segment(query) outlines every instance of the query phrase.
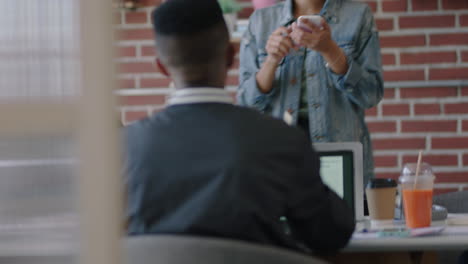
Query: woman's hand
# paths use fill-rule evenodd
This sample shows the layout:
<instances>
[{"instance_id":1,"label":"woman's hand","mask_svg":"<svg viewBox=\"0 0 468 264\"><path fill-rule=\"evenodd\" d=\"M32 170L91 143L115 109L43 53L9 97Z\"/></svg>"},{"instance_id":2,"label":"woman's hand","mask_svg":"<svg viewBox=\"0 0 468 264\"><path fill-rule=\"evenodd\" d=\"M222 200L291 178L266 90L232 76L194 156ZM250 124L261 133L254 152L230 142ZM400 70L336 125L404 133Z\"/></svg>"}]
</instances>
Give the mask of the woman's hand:
<instances>
[{"instance_id":1,"label":"woman's hand","mask_svg":"<svg viewBox=\"0 0 468 264\"><path fill-rule=\"evenodd\" d=\"M273 86L273 82L275 78L275 72L278 66L281 61L290 51L294 46L292 39L289 36L292 30L291 28L279 27L270 35L266 45L266 50L268 54L265 62L261 65L259 70L256 75L256 79L258 88L262 93L267 93L271 91Z\"/></svg>"},{"instance_id":2,"label":"woman's hand","mask_svg":"<svg viewBox=\"0 0 468 264\"><path fill-rule=\"evenodd\" d=\"M295 21L291 26L292 31L290 35L296 45L302 46L316 51L322 53L326 53L330 47L334 44L334 42L331 37L331 30L329 26L326 22L322 20L321 25L316 25L305 18L301 23L310 30L304 29L298 26Z\"/></svg>"},{"instance_id":3,"label":"woman's hand","mask_svg":"<svg viewBox=\"0 0 468 264\"><path fill-rule=\"evenodd\" d=\"M299 27L296 22L291 25L292 31L290 35L296 45L303 46L312 50L319 52L323 57L327 63L327 66L334 72L341 75L345 74L348 70L348 64L346 56L343 51L331 37L331 30L328 24L324 21L319 25L314 24L308 20L304 20L300 22L305 24L306 29Z\"/></svg>"},{"instance_id":4,"label":"woman's hand","mask_svg":"<svg viewBox=\"0 0 468 264\"><path fill-rule=\"evenodd\" d=\"M267 61L272 63L279 64L284 57L289 53L290 49L294 48L293 42L290 35L293 29L284 27L280 27L274 31L270 36L267 42L266 46L266 50L268 54Z\"/></svg>"}]
</instances>

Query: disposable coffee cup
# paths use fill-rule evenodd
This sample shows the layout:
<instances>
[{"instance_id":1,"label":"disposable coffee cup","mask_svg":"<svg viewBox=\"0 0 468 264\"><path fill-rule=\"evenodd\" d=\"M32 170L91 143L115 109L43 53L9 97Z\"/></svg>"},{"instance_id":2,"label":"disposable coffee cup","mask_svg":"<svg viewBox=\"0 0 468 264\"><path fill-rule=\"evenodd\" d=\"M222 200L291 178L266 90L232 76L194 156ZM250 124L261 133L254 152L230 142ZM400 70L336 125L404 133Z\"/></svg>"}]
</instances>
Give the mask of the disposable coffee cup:
<instances>
[{"instance_id":1,"label":"disposable coffee cup","mask_svg":"<svg viewBox=\"0 0 468 264\"><path fill-rule=\"evenodd\" d=\"M429 164L425 163L421 163L418 174L416 177L417 163L409 163L404 166L400 179L399 179L401 186L403 197L403 203L406 227L415 228L428 227L431 225L432 213L432 206L433 188L435 177Z\"/></svg>"},{"instance_id":2,"label":"disposable coffee cup","mask_svg":"<svg viewBox=\"0 0 468 264\"><path fill-rule=\"evenodd\" d=\"M371 179L368 183L366 189L366 193L369 212L370 219L378 221L389 220L394 220L395 206L397 184L395 180L391 179Z\"/></svg>"}]
</instances>

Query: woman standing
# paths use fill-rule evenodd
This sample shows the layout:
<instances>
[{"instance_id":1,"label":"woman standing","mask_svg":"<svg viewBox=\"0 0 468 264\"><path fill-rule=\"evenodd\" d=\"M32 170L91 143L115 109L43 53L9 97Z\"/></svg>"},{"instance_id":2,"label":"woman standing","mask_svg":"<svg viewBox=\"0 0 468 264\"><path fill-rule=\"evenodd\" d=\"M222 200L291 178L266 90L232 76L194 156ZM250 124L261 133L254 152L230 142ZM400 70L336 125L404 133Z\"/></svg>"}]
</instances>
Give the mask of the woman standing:
<instances>
[{"instance_id":1,"label":"woman standing","mask_svg":"<svg viewBox=\"0 0 468 264\"><path fill-rule=\"evenodd\" d=\"M312 142L335 142L362 141L364 153L364 185L374 174L371 142L364 118L365 109L375 106L383 97L383 83L379 40L373 17L370 9L366 4L345 0L286 0L276 5L255 11L251 16L248 28L242 40L240 55L240 84L238 94L238 102L242 105L253 107L263 112L285 120L304 129L309 135ZM323 19L321 25L305 22L309 30L298 27L296 20L300 15L320 15Z\"/></svg>"}]
</instances>

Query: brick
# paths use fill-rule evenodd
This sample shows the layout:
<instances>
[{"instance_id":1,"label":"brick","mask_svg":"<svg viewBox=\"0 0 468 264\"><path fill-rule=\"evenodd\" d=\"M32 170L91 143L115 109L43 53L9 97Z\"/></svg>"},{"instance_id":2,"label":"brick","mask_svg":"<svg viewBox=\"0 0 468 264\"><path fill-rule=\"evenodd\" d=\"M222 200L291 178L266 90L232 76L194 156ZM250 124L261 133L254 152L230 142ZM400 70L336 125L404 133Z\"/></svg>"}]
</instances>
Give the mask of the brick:
<instances>
[{"instance_id":1,"label":"brick","mask_svg":"<svg viewBox=\"0 0 468 264\"><path fill-rule=\"evenodd\" d=\"M394 99L395 97L395 89L393 88L385 88L384 93L384 99Z\"/></svg>"},{"instance_id":2,"label":"brick","mask_svg":"<svg viewBox=\"0 0 468 264\"><path fill-rule=\"evenodd\" d=\"M468 112L468 102L464 103L451 103L453 104L448 103L444 104L445 115L446 114L467 114Z\"/></svg>"},{"instance_id":3,"label":"brick","mask_svg":"<svg viewBox=\"0 0 468 264\"><path fill-rule=\"evenodd\" d=\"M387 81L415 81L419 80L420 81L425 80L425 77L424 70L386 70L388 71L384 71L384 80Z\"/></svg>"},{"instance_id":4,"label":"brick","mask_svg":"<svg viewBox=\"0 0 468 264\"><path fill-rule=\"evenodd\" d=\"M392 18L377 18L376 21L377 29L380 31L393 30L394 28L394 22Z\"/></svg>"},{"instance_id":5,"label":"brick","mask_svg":"<svg viewBox=\"0 0 468 264\"><path fill-rule=\"evenodd\" d=\"M464 154L463 155L463 164L464 166L468 166L468 153Z\"/></svg>"},{"instance_id":6,"label":"brick","mask_svg":"<svg viewBox=\"0 0 468 264\"><path fill-rule=\"evenodd\" d=\"M372 140L373 148L376 150L416 150L425 149L426 144L424 143L426 142L425 138L386 138L384 139L374 139Z\"/></svg>"},{"instance_id":7,"label":"brick","mask_svg":"<svg viewBox=\"0 0 468 264\"><path fill-rule=\"evenodd\" d=\"M462 87L462 88L461 92L462 96L468 96L468 87Z\"/></svg>"},{"instance_id":8,"label":"brick","mask_svg":"<svg viewBox=\"0 0 468 264\"><path fill-rule=\"evenodd\" d=\"M234 50L235 55L236 54L239 53L240 49L240 44L239 42L235 42L230 44L233 46Z\"/></svg>"},{"instance_id":9,"label":"brick","mask_svg":"<svg viewBox=\"0 0 468 264\"><path fill-rule=\"evenodd\" d=\"M135 81L132 77L131 79L119 79L118 81L120 90L121 89L126 89L135 88Z\"/></svg>"},{"instance_id":10,"label":"brick","mask_svg":"<svg viewBox=\"0 0 468 264\"><path fill-rule=\"evenodd\" d=\"M420 132L457 132L457 120L432 120L430 121L402 121L401 125L401 129L403 133Z\"/></svg>"},{"instance_id":11,"label":"brick","mask_svg":"<svg viewBox=\"0 0 468 264\"><path fill-rule=\"evenodd\" d=\"M451 33L447 34L431 34L430 36L430 40L429 42L431 46L455 45L468 45L468 34L464 33Z\"/></svg>"},{"instance_id":12,"label":"brick","mask_svg":"<svg viewBox=\"0 0 468 264\"><path fill-rule=\"evenodd\" d=\"M163 0L139 0L139 4L141 4L143 6L157 6L161 4L161 3L165 1Z\"/></svg>"},{"instance_id":13,"label":"brick","mask_svg":"<svg viewBox=\"0 0 468 264\"><path fill-rule=\"evenodd\" d=\"M377 107L373 107L369 109L366 109L365 111L365 116L377 116Z\"/></svg>"},{"instance_id":14,"label":"brick","mask_svg":"<svg viewBox=\"0 0 468 264\"><path fill-rule=\"evenodd\" d=\"M396 63L396 56L393 54L382 54L382 61L383 65L395 65Z\"/></svg>"},{"instance_id":15,"label":"brick","mask_svg":"<svg viewBox=\"0 0 468 264\"><path fill-rule=\"evenodd\" d=\"M243 19L248 19L250 17L254 10L253 7L246 7L244 8L240 11L239 11L237 15L238 15L238 18Z\"/></svg>"},{"instance_id":16,"label":"brick","mask_svg":"<svg viewBox=\"0 0 468 264\"><path fill-rule=\"evenodd\" d=\"M456 192L459 190L456 188L435 188L433 191L433 195L437 195L449 193Z\"/></svg>"},{"instance_id":17,"label":"brick","mask_svg":"<svg viewBox=\"0 0 468 264\"><path fill-rule=\"evenodd\" d=\"M376 173L376 178L388 178L393 179L397 181L398 181L399 176L400 178L400 173L396 172L394 173L388 172L384 172L386 173Z\"/></svg>"},{"instance_id":18,"label":"brick","mask_svg":"<svg viewBox=\"0 0 468 264\"><path fill-rule=\"evenodd\" d=\"M154 56L152 57L156 56L156 50L154 46L142 46L141 49L141 55L144 56Z\"/></svg>"},{"instance_id":19,"label":"brick","mask_svg":"<svg viewBox=\"0 0 468 264\"><path fill-rule=\"evenodd\" d=\"M460 25L463 26L468 26L468 14L466 15L460 15Z\"/></svg>"},{"instance_id":20,"label":"brick","mask_svg":"<svg viewBox=\"0 0 468 264\"><path fill-rule=\"evenodd\" d=\"M165 100L165 95L139 95L137 96L122 96L121 99L121 105L127 105L131 106L138 105L160 105L164 104Z\"/></svg>"},{"instance_id":21,"label":"brick","mask_svg":"<svg viewBox=\"0 0 468 264\"><path fill-rule=\"evenodd\" d=\"M436 176L435 182L438 183L443 183L441 182L448 183L452 183L450 182L459 183L467 183L468 181L468 172L438 172L434 175Z\"/></svg>"},{"instance_id":22,"label":"brick","mask_svg":"<svg viewBox=\"0 0 468 264\"><path fill-rule=\"evenodd\" d=\"M412 10L415 11L424 11L437 10L438 8L438 0L412 0Z\"/></svg>"},{"instance_id":23,"label":"brick","mask_svg":"<svg viewBox=\"0 0 468 264\"><path fill-rule=\"evenodd\" d=\"M424 154L422 158L422 162L425 162L432 165L433 166L458 166L458 156L453 154L428 155ZM402 163L404 164L409 163L416 163L418 158L418 155L404 155L402 159Z\"/></svg>"},{"instance_id":24,"label":"brick","mask_svg":"<svg viewBox=\"0 0 468 264\"><path fill-rule=\"evenodd\" d=\"M463 62L468 62L468 51L465 51L461 52L461 58Z\"/></svg>"},{"instance_id":25,"label":"brick","mask_svg":"<svg viewBox=\"0 0 468 264\"><path fill-rule=\"evenodd\" d=\"M464 0L442 0L442 8L446 10L449 9L468 9L468 1Z\"/></svg>"},{"instance_id":26,"label":"brick","mask_svg":"<svg viewBox=\"0 0 468 264\"><path fill-rule=\"evenodd\" d=\"M463 122L462 120L462 130L466 132L467 130L468 132L468 120L464 120Z\"/></svg>"},{"instance_id":27,"label":"brick","mask_svg":"<svg viewBox=\"0 0 468 264\"><path fill-rule=\"evenodd\" d=\"M136 48L132 46L128 46L130 47L118 47L116 52L119 57L135 57L136 55Z\"/></svg>"},{"instance_id":28,"label":"brick","mask_svg":"<svg viewBox=\"0 0 468 264\"><path fill-rule=\"evenodd\" d=\"M140 87L143 88L168 88L171 81L171 79L165 78L144 78L140 80Z\"/></svg>"},{"instance_id":29,"label":"brick","mask_svg":"<svg viewBox=\"0 0 468 264\"><path fill-rule=\"evenodd\" d=\"M417 115L437 115L441 114L441 108L440 104L415 104L414 107L414 114Z\"/></svg>"},{"instance_id":30,"label":"brick","mask_svg":"<svg viewBox=\"0 0 468 264\"><path fill-rule=\"evenodd\" d=\"M375 1L362 1L365 3L369 6L372 12L375 13L377 10L377 2Z\"/></svg>"},{"instance_id":31,"label":"brick","mask_svg":"<svg viewBox=\"0 0 468 264\"><path fill-rule=\"evenodd\" d=\"M405 16L399 18L399 26L401 29L420 28L433 28L454 27L455 25L455 15L444 15L440 16L430 15L426 15L424 16Z\"/></svg>"},{"instance_id":32,"label":"brick","mask_svg":"<svg viewBox=\"0 0 468 264\"><path fill-rule=\"evenodd\" d=\"M398 165L398 157L396 156L374 156L374 163L375 167L397 167Z\"/></svg>"},{"instance_id":33,"label":"brick","mask_svg":"<svg viewBox=\"0 0 468 264\"><path fill-rule=\"evenodd\" d=\"M456 97L457 95L457 88L455 87L439 87L421 88L418 87L414 88L400 88L400 97L403 98L431 98L452 97Z\"/></svg>"},{"instance_id":34,"label":"brick","mask_svg":"<svg viewBox=\"0 0 468 264\"><path fill-rule=\"evenodd\" d=\"M138 62L128 62L126 63L120 63L119 66L119 72L122 73L151 73L158 72L157 68L152 64L154 63Z\"/></svg>"},{"instance_id":35,"label":"brick","mask_svg":"<svg viewBox=\"0 0 468 264\"><path fill-rule=\"evenodd\" d=\"M124 114L124 124L128 124L128 123L143 119L144 117L145 119L148 115L146 111L125 111Z\"/></svg>"},{"instance_id":36,"label":"brick","mask_svg":"<svg viewBox=\"0 0 468 264\"><path fill-rule=\"evenodd\" d=\"M432 148L435 149L464 149L468 148L468 137L444 137L442 138L432 138Z\"/></svg>"},{"instance_id":37,"label":"brick","mask_svg":"<svg viewBox=\"0 0 468 264\"><path fill-rule=\"evenodd\" d=\"M236 76L228 76L225 82L226 85L233 86L238 86L239 82L239 78L236 74Z\"/></svg>"},{"instance_id":38,"label":"brick","mask_svg":"<svg viewBox=\"0 0 468 264\"><path fill-rule=\"evenodd\" d=\"M404 116L409 115L410 112L408 104L383 104L382 107L382 114L386 116Z\"/></svg>"},{"instance_id":39,"label":"brick","mask_svg":"<svg viewBox=\"0 0 468 264\"><path fill-rule=\"evenodd\" d=\"M127 11L125 14L125 23L130 24L143 24L148 22L148 17L146 12L135 12Z\"/></svg>"},{"instance_id":40,"label":"brick","mask_svg":"<svg viewBox=\"0 0 468 264\"><path fill-rule=\"evenodd\" d=\"M425 46L426 44L426 39L424 35L413 35L405 36L401 35L403 36L384 36L380 37L380 43L382 48L403 47L410 47Z\"/></svg>"},{"instance_id":41,"label":"brick","mask_svg":"<svg viewBox=\"0 0 468 264\"><path fill-rule=\"evenodd\" d=\"M423 64L446 63L456 63L457 59L457 55L455 51L451 52L429 52L407 53L400 53L400 63L405 65L410 64Z\"/></svg>"},{"instance_id":42,"label":"brick","mask_svg":"<svg viewBox=\"0 0 468 264\"><path fill-rule=\"evenodd\" d=\"M152 30L148 28L149 29L122 29L118 31L117 39L124 40L153 40L154 38L154 34Z\"/></svg>"},{"instance_id":43,"label":"brick","mask_svg":"<svg viewBox=\"0 0 468 264\"><path fill-rule=\"evenodd\" d=\"M239 67L239 59L237 58L235 58L231 67L231 69L238 69Z\"/></svg>"},{"instance_id":44,"label":"brick","mask_svg":"<svg viewBox=\"0 0 468 264\"><path fill-rule=\"evenodd\" d=\"M452 68L434 69L430 69L429 74L429 79L432 80L447 80L462 79L466 79L468 76L468 67L463 68L459 67L460 68Z\"/></svg>"},{"instance_id":45,"label":"brick","mask_svg":"<svg viewBox=\"0 0 468 264\"><path fill-rule=\"evenodd\" d=\"M366 123L371 133L388 132L396 132L396 121L370 121Z\"/></svg>"},{"instance_id":46,"label":"brick","mask_svg":"<svg viewBox=\"0 0 468 264\"><path fill-rule=\"evenodd\" d=\"M382 4L382 8L383 12L403 12L407 11L408 7L407 4L407 0L387 0L381 2Z\"/></svg>"}]
</instances>

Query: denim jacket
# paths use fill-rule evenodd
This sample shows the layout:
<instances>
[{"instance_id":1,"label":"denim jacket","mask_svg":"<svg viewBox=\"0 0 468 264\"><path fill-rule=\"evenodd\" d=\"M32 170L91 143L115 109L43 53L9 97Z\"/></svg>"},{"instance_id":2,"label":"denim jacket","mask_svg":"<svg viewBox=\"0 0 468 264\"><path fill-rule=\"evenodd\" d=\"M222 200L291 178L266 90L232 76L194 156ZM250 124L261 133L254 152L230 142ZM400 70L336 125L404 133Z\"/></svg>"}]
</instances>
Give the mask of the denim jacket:
<instances>
[{"instance_id":1,"label":"denim jacket","mask_svg":"<svg viewBox=\"0 0 468 264\"><path fill-rule=\"evenodd\" d=\"M369 133L364 120L365 109L375 106L383 96L383 82L379 39L372 13L368 5L348 0L326 0L320 14L330 26L333 40L341 47L346 55L349 68L344 75L335 74L325 66L326 62L318 52L304 48L298 52L292 51L282 60L276 71L272 90L266 94L260 93L256 81L256 74L268 55L265 49L268 38L273 31L294 21L293 10L293 0L287 0L271 7L255 11L250 18L248 27L242 39L240 53L239 89L237 95L239 104L252 107L279 118L283 117L285 110L292 115L292 123L296 125L301 93L302 77L307 78L307 94L310 136L312 142L334 142L359 141L363 144L364 156L364 184L374 175L373 166L372 148Z\"/></svg>"}]
</instances>

